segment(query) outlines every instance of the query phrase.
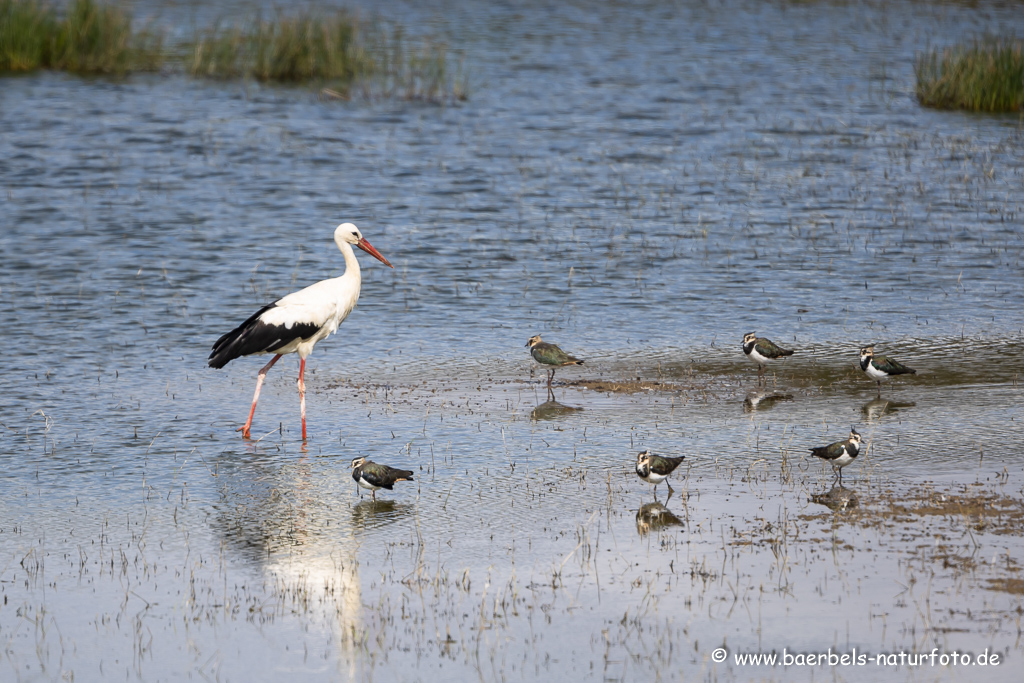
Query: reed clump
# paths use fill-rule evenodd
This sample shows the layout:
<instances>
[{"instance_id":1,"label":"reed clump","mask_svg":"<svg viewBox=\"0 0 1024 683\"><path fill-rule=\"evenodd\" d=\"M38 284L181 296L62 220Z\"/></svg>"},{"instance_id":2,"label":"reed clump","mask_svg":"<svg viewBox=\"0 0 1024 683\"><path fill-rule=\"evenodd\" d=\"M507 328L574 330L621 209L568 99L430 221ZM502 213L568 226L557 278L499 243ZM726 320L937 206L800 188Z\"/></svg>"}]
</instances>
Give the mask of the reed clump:
<instances>
[{"instance_id":1,"label":"reed clump","mask_svg":"<svg viewBox=\"0 0 1024 683\"><path fill-rule=\"evenodd\" d=\"M259 16L241 25L214 27L201 33L194 42L186 59L186 70L193 76L220 79L249 78L263 82L292 83L319 83L327 96L347 98L354 83L358 81L365 95L436 101L447 99L466 99L467 88L461 72L452 74L447 47L441 43L427 42L410 47L400 28L387 28L383 24L364 22L342 10L326 13L313 10L290 16L280 14L269 20Z\"/></svg>"},{"instance_id":2,"label":"reed clump","mask_svg":"<svg viewBox=\"0 0 1024 683\"><path fill-rule=\"evenodd\" d=\"M158 69L164 60L161 36L151 31L134 29L131 14L122 8L89 0L73 0L62 13L52 6L32 0L0 0L0 72L25 72L40 69L61 70L81 74L124 74Z\"/></svg>"},{"instance_id":3,"label":"reed clump","mask_svg":"<svg viewBox=\"0 0 1024 683\"><path fill-rule=\"evenodd\" d=\"M468 98L467 78L460 63L454 73L446 46L442 43L429 42L420 46L410 46L400 27L389 31L379 27L373 31L369 49L374 61L374 79L370 81L383 96L411 100L439 101L448 98L463 100Z\"/></svg>"},{"instance_id":4,"label":"reed clump","mask_svg":"<svg viewBox=\"0 0 1024 683\"><path fill-rule=\"evenodd\" d=\"M1024 41L1004 38L989 38L970 45L934 50L919 57L915 66L917 81L916 91L919 101L926 106L944 109L963 109L971 111L996 113L1024 111Z\"/></svg>"},{"instance_id":5,"label":"reed clump","mask_svg":"<svg viewBox=\"0 0 1024 683\"><path fill-rule=\"evenodd\" d=\"M217 26L201 33L197 38L186 61L186 69L191 75L212 78L252 78L259 81L298 83L312 81L348 82L372 69L372 63L357 40L358 25L354 18L341 10L329 16L307 13L292 17L280 16L273 20L264 20L259 16L242 26L223 27Z\"/></svg>"},{"instance_id":6,"label":"reed clump","mask_svg":"<svg viewBox=\"0 0 1024 683\"><path fill-rule=\"evenodd\" d=\"M132 72L157 70L166 65L169 71L182 71L195 77L219 79L250 79L262 82L297 84L317 83L328 96L347 98L354 83L359 82L366 95L435 101L466 99L467 87L460 70L452 74L447 47L440 43L423 41L409 47L400 29L364 22L342 10L326 12L310 10L293 15L278 14L269 20L259 15L244 23L230 26L218 25L198 32L193 40L177 43L165 52L161 33L134 28L131 14L114 4L103 4L94 0L73 0L63 12L38 0L0 0L0 74L49 69L85 74L125 75Z\"/></svg>"}]
</instances>

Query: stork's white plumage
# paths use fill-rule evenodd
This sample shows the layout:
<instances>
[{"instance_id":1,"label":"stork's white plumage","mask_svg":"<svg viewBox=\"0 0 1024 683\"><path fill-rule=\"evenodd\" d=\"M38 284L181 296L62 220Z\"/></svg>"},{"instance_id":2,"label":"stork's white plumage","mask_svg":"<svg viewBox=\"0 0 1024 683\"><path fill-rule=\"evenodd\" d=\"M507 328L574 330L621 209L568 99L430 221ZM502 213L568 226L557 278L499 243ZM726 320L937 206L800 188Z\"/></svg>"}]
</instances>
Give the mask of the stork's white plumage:
<instances>
[{"instance_id":1,"label":"stork's white plumage","mask_svg":"<svg viewBox=\"0 0 1024 683\"><path fill-rule=\"evenodd\" d=\"M320 281L264 307L235 329L219 338L213 347L208 364L214 368L221 368L232 360L242 356L271 353L276 354L259 372L254 398L247 422L239 429L247 439L266 372L284 355L298 352L300 359L300 371L297 385L299 390L302 422L302 439L306 440L304 369L306 359L319 341L334 333L355 307L360 293L361 279L360 268L351 245L361 248L391 268L391 263L363 238L357 227L351 223L342 223L334 231L334 241L345 258L346 270L341 277Z\"/></svg>"}]
</instances>

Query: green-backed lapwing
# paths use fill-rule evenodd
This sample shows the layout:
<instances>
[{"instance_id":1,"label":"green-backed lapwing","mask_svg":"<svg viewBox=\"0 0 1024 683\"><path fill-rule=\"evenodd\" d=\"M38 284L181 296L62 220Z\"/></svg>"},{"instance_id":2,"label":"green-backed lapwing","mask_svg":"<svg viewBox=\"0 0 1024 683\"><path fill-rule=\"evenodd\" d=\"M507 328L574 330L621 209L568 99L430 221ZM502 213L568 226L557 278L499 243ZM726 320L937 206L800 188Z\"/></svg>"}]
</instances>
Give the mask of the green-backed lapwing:
<instances>
[{"instance_id":1,"label":"green-backed lapwing","mask_svg":"<svg viewBox=\"0 0 1024 683\"><path fill-rule=\"evenodd\" d=\"M829 462L837 474L839 485L842 486L842 468L851 463L859 454L861 435L851 428L850 436L846 440L835 442L830 445L809 449L813 455Z\"/></svg>"},{"instance_id":2,"label":"green-backed lapwing","mask_svg":"<svg viewBox=\"0 0 1024 683\"><path fill-rule=\"evenodd\" d=\"M916 370L908 367L891 358L874 355L874 346L868 346L860 349L860 367L871 379L875 380L878 386L878 396L881 397L881 382L886 380L891 376L903 374L916 374Z\"/></svg>"},{"instance_id":3,"label":"green-backed lapwing","mask_svg":"<svg viewBox=\"0 0 1024 683\"><path fill-rule=\"evenodd\" d=\"M351 466L353 468L352 477L360 487L370 490L375 501L375 491L381 488L392 490L395 483L399 481L413 481L414 472L395 468L375 463L363 457L353 459Z\"/></svg>"},{"instance_id":4,"label":"green-backed lapwing","mask_svg":"<svg viewBox=\"0 0 1024 683\"><path fill-rule=\"evenodd\" d=\"M553 380L556 368L571 365L581 365L585 362L566 353L556 345L541 341L541 335L535 335L528 340L526 346L530 348L533 359L539 364L550 367L547 384L550 389Z\"/></svg>"},{"instance_id":5,"label":"green-backed lapwing","mask_svg":"<svg viewBox=\"0 0 1024 683\"><path fill-rule=\"evenodd\" d=\"M794 351L790 350L784 349L766 338L757 338L755 332L751 332L744 335L743 342L743 351L752 361L758 364L758 378L759 384L763 376L765 365L767 361L776 359L787 356L793 355Z\"/></svg>"},{"instance_id":6,"label":"green-backed lapwing","mask_svg":"<svg viewBox=\"0 0 1024 683\"><path fill-rule=\"evenodd\" d=\"M669 475L685 460L685 456L669 457L653 455L649 449L637 454L635 470L639 478L655 486L655 493L657 485L666 480ZM674 491L666 481L670 494Z\"/></svg>"}]
</instances>

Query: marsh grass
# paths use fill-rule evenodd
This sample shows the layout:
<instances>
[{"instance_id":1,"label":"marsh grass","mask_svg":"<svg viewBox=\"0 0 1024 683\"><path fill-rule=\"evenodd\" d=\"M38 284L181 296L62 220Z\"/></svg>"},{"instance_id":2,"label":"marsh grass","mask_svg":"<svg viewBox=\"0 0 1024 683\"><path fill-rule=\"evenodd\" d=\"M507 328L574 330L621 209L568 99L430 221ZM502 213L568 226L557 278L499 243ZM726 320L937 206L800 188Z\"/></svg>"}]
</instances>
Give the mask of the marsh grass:
<instances>
[{"instance_id":1,"label":"marsh grass","mask_svg":"<svg viewBox=\"0 0 1024 683\"><path fill-rule=\"evenodd\" d=\"M40 69L56 69L81 74L121 74L158 69L163 62L162 39L160 35L148 30L134 30L130 13L114 5L101 4L88 0L74 0L62 14L51 6L32 0L0 0L0 72L25 72Z\"/></svg>"},{"instance_id":2,"label":"marsh grass","mask_svg":"<svg viewBox=\"0 0 1024 683\"><path fill-rule=\"evenodd\" d=\"M329 16L307 13L292 17L282 15L271 21L265 20L259 15L242 26L214 27L199 34L186 61L186 68L191 75L212 78L252 78L256 80L296 83L309 81L348 82L372 69L373 64L357 42L358 23L344 11Z\"/></svg>"},{"instance_id":3,"label":"marsh grass","mask_svg":"<svg viewBox=\"0 0 1024 683\"><path fill-rule=\"evenodd\" d=\"M374 78L367 83L376 86L382 96L413 100L438 101L449 97L464 101L468 96L467 78L460 62L453 72L447 46L438 42L429 42L419 47L410 47L401 28L390 30L378 26L369 32L372 37L370 50L375 64Z\"/></svg>"},{"instance_id":4,"label":"marsh grass","mask_svg":"<svg viewBox=\"0 0 1024 683\"><path fill-rule=\"evenodd\" d=\"M279 15L270 21L258 16L246 23L227 27L217 26L201 33L196 39L186 61L186 69L192 76L222 79L249 78L262 82L319 84L328 96L347 98L354 83L358 81L364 94L369 97L383 96L415 100L440 101L446 99L466 99L465 79L459 74L451 75L447 46L432 41L410 49L401 30L363 22L343 10L327 14L311 11L293 16Z\"/></svg>"},{"instance_id":5,"label":"marsh grass","mask_svg":"<svg viewBox=\"0 0 1024 683\"><path fill-rule=\"evenodd\" d=\"M453 73L447 45L427 40L411 43L399 28L379 22L365 22L342 10L326 12L311 10L289 15L279 13L268 19L258 14L246 22L233 25L218 24L197 33L194 39L164 50L162 35L147 28L134 28L131 14L115 4L105 4L91 0L75 0L63 11L37 0L0 0L0 73L27 72L43 68L82 74L126 75L133 72L157 70L166 64L195 77L217 79L249 79L264 83L315 84L332 97L348 98L356 82L367 97L389 97L436 102L452 99L466 99L468 87L460 65Z\"/></svg>"},{"instance_id":6,"label":"marsh grass","mask_svg":"<svg viewBox=\"0 0 1024 683\"><path fill-rule=\"evenodd\" d=\"M969 46L962 46L932 51L919 57L915 66L917 82L916 94L922 105L943 109L962 109L981 112L1009 112L1024 111L1024 42L1003 38L989 38Z\"/></svg>"},{"instance_id":7,"label":"marsh grass","mask_svg":"<svg viewBox=\"0 0 1024 683\"><path fill-rule=\"evenodd\" d=\"M17 0L0 0L0 70L7 72L23 72L40 68L46 64L49 59L49 38L56 34L54 16L36 2L25 2Z\"/></svg>"}]
</instances>

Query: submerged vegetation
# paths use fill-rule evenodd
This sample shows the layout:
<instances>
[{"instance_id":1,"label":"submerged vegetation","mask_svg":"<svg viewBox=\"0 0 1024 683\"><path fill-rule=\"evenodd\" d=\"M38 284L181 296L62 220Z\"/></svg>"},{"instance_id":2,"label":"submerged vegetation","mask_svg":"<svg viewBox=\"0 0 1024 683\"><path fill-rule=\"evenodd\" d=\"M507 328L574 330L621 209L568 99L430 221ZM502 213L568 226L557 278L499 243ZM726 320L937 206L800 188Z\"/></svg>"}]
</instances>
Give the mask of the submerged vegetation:
<instances>
[{"instance_id":1,"label":"submerged vegetation","mask_svg":"<svg viewBox=\"0 0 1024 683\"><path fill-rule=\"evenodd\" d=\"M293 15L278 14L271 20L258 15L248 21L229 26L219 25L198 31L194 39L165 49L161 34L148 28L136 29L131 13L115 5L86 0L75 0L63 11L37 0L0 0L0 74L50 69L82 74L124 75L139 71L178 70L196 77L223 79L245 78L265 82L318 85L330 96L347 97L352 86L358 82L365 93L433 101L466 98L465 80L460 73L451 73L446 45L426 41L421 47L408 47L400 28L387 29L378 24L362 21L342 10L324 12L309 10Z\"/></svg>"},{"instance_id":2,"label":"submerged vegetation","mask_svg":"<svg viewBox=\"0 0 1024 683\"><path fill-rule=\"evenodd\" d=\"M961 109L983 112L1007 112L1024 111L1024 42L1002 38L992 38L982 42L976 42L970 46L961 46L932 51L918 58L915 68L917 80L916 92L919 100L925 106L947 109Z\"/></svg>"}]
</instances>

